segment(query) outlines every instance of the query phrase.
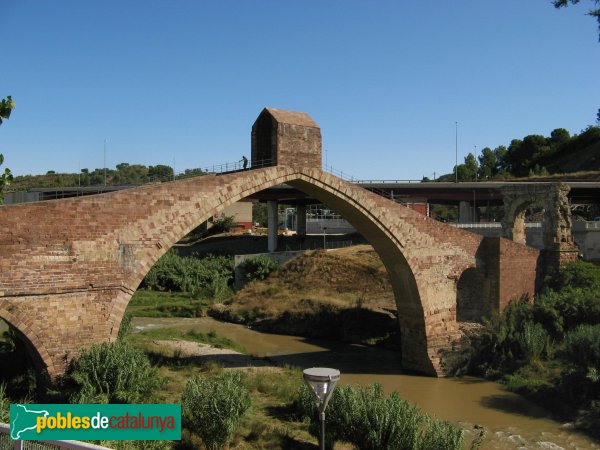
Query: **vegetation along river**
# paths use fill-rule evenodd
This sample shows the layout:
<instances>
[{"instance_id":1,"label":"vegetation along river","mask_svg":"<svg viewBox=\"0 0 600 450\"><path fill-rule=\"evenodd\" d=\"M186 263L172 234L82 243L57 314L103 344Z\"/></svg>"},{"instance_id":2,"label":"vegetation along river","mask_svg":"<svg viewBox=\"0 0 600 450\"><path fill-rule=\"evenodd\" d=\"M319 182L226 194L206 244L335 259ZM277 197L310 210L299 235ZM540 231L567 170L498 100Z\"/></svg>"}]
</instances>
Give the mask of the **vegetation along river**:
<instances>
[{"instance_id":1,"label":"vegetation along river","mask_svg":"<svg viewBox=\"0 0 600 450\"><path fill-rule=\"evenodd\" d=\"M177 328L184 330L213 331L239 343L252 355L268 358L275 363L301 367L324 366L338 368L342 373L341 384L358 384L365 385L375 382L381 383L387 392L396 391L431 415L459 423L467 430L473 430L474 425L485 426L489 431L483 449L600 449L600 445L581 434L572 430L570 426L553 420L550 413L519 396L503 389L502 385L472 377L442 379L402 374L398 374L399 361L396 353L383 349L294 336L271 334L256 331L241 325L221 322L209 317L191 319L169 318L144 318L138 317L133 320L134 330L139 330L157 327Z\"/></svg>"}]
</instances>

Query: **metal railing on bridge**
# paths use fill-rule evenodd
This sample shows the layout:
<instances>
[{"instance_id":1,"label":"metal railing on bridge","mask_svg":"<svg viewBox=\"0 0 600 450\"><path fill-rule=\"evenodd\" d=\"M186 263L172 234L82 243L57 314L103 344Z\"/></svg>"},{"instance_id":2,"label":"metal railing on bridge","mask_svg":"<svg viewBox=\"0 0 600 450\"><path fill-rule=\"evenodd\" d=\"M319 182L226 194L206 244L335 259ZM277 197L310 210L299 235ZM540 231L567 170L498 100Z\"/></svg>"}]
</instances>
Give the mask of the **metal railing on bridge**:
<instances>
[{"instance_id":1,"label":"metal railing on bridge","mask_svg":"<svg viewBox=\"0 0 600 450\"><path fill-rule=\"evenodd\" d=\"M401 180L388 180L384 179L380 180L373 180L359 179L352 182L363 185L376 184L406 184L404 183L411 184L422 183L422 180L407 179Z\"/></svg>"},{"instance_id":2,"label":"metal railing on bridge","mask_svg":"<svg viewBox=\"0 0 600 450\"><path fill-rule=\"evenodd\" d=\"M368 184L375 184L378 180L371 180L372 182L365 180L360 180L355 177L336 169L329 165L330 166L323 166L323 170L344 180L356 184L361 184L363 188L364 188L376 194L400 204L405 204L405 202L398 198L394 196L392 192L389 192L372 186L368 186Z\"/></svg>"},{"instance_id":3,"label":"metal railing on bridge","mask_svg":"<svg viewBox=\"0 0 600 450\"><path fill-rule=\"evenodd\" d=\"M61 189L74 188L89 189L91 188L113 190L109 188L119 187L123 189L131 188L149 184L159 183L210 175L222 175L234 173L246 170L268 167L272 165L273 160L268 159L263 160L247 161L245 164L243 160L234 162L230 162L215 164L199 168L186 169L182 172L174 173L172 175L158 176L144 176L135 181L131 182L129 179L127 183L112 182L108 183L88 184L83 184L79 183L51 188L60 191ZM9 184L4 192L14 192L19 190L12 188Z\"/></svg>"},{"instance_id":4,"label":"metal railing on bridge","mask_svg":"<svg viewBox=\"0 0 600 450\"><path fill-rule=\"evenodd\" d=\"M273 162L272 158L263 160L247 161L242 160L234 162L230 162L215 164L199 168L187 169L181 172L166 176L148 177L143 178L140 183L134 185L141 185L159 182L164 182L209 175L221 175L239 172L241 171L267 167L271 166Z\"/></svg>"},{"instance_id":5,"label":"metal railing on bridge","mask_svg":"<svg viewBox=\"0 0 600 450\"><path fill-rule=\"evenodd\" d=\"M468 228L477 229L493 229L502 228L502 224L499 222L475 222L471 223L446 223L449 225L458 228L463 228L470 229ZM525 222L524 226L529 229L542 228L542 222Z\"/></svg>"},{"instance_id":6,"label":"metal railing on bridge","mask_svg":"<svg viewBox=\"0 0 600 450\"><path fill-rule=\"evenodd\" d=\"M270 158L261 160L241 160L233 162L220 163L198 168L187 169L181 172L163 176L144 176L134 181L128 180L124 183L117 181L108 183L86 184L79 182L74 184L48 188L55 194L45 192L43 200L63 198L73 196L73 190L79 190L76 195L97 194L112 191L116 189L127 189L145 185L179 180L211 175L222 175L272 166L274 161ZM398 203L405 204L402 200L396 197L390 192L369 185L388 183L418 183L418 180L361 180L330 165L323 167L323 170L344 180L355 184L359 184L368 190ZM5 186L5 193L21 191L10 186Z\"/></svg>"},{"instance_id":7,"label":"metal railing on bridge","mask_svg":"<svg viewBox=\"0 0 600 450\"><path fill-rule=\"evenodd\" d=\"M65 440L45 441L30 441L12 440L10 436L10 429L9 424L0 423L0 450L56 450L60 449L75 450L111 450L111 449L86 442Z\"/></svg>"}]
</instances>

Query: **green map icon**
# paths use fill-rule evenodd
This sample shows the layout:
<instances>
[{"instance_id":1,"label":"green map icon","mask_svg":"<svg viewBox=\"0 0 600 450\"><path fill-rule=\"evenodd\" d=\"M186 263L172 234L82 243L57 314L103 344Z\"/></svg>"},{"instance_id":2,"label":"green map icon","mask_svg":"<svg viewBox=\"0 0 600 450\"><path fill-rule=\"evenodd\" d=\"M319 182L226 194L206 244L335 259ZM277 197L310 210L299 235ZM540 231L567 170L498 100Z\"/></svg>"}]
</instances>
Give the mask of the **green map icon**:
<instances>
[{"instance_id":1,"label":"green map icon","mask_svg":"<svg viewBox=\"0 0 600 450\"><path fill-rule=\"evenodd\" d=\"M23 433L29 430L34 430L37 425L37 417L47 417L50 413L45 410L37 410L29 409L25 405L18 404L14 405L11 405L11 409L15 408L11 413L10 433L11 439L16 440L24 439Z\"/></svg>"},{"instance_id":2,"label":"green map icon","mask_svg":"<svg viewBox=\"0 0 600 450\"><path fill-rule=\"evenodd\" d=\"M14 440L24 441L49 440L181 440L181 404L10 404L10 437Z\"/></svg>"}]
</instances>

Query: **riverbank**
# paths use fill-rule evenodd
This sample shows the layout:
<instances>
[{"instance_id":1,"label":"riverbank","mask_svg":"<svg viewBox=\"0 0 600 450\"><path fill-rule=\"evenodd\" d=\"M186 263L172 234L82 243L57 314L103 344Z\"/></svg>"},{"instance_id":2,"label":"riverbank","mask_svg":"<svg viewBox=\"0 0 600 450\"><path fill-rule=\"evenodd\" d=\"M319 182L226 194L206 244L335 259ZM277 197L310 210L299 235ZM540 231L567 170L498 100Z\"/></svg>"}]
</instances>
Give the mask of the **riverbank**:
<instances>
[{"instance_id":1,"label":"riverbank","mask_svg":"<svg viewBox=\"0 0 600 450\"><path fill-rule=\"evenodd\" d=\"M201 311L219 319L241 324L261 331L300 335L310 338L325 339L399 349L398 328L393 295L387 274L378 256L370 246L356 246L332 252L309 252L287 263L273 272L265 279L251 282L242 290L234 294L221 303L211 305ZM562 313L552 306L543 310L547 324L536 324L529 320L509 320L504 324L494 319L490 320L498 330L487 330L475 337L473 346L452 362L459 364L458 372L475 374L503 382L511 389L551 409L555 415L572 421L579 416L584 419L576 422L577 426L586 428L594 433L597 414L580 415L577 409L582 406L593 413L597 410L585 395L569 396L557 388L556 375L569 374L553 362L547 364L548 357L561 353L562 347L553 344L562 341ZM598 368L593 355L590 366L583 362L564 367L572 371L580 371L579 384L585 387L597 375L589 368ZM580 323L595 323L596 312L594 301L584 300L590 304L582 309L585 313L569 319L568 326L571 330ZM551 336L542 328L548 324L553 332ZM173 307L159 306L163 312ZM591 346L597 340L586 338ZM565 298L565 306L574 303ZM580 298L575 304L583 303Z\"/></svg>"},{"instance_id":2,"label":"riverbank","mask_svg":"<svg viewBox=\"0 0 600 450\"><path fill-rule=\"evenodd\" d=\"M374 382L381 383L387 393L397 391L405 398L432 416L457 423L467 431L467 442L476 432L475 426L485 426L489 431L482 448L492 450L509 449L599 449L599 445L561 423L553 420L551 413L537 406L520 396L507 391L499 384L472 377L453 379L439 379L402 374L397 352L366 346L294 336L262 333L242 325L220 322L210 317L194 318L133 318L134 331L129 338L146 330L174 329L184 334L190 331L208 333L212 331L218 336L226 337L246 349L245 353L225 370L239 369L246 370L263 386L253 394L253 401L261 405L256 417L249 418L239 438L242 443L252 431L252 427L274 430L289 429L287 446L269 448L310 448L311 437L306 431L307 425L280 414L284 403L282 399L302 383L300 370L290 367L332 366L340 369L342 373L341 385L368 385ZM155 361L159 366L162 374L170 378L165 400L174 399L188 378L199 371L219 370L218 355L214 357L189 361L184 358L176 364L171 360ZM163 347L164 354L173 356L178 344L171 343ZM264 431L263 438L269 440L278 438ZM268 374L263 380L259 374L266 370ZM276 395L272 393L272 389L282 392Z\"/></svg>"},{"instance_id":3,"label":"riverbank","mask_svg":"<svg viewBox=\"0 0 600 450\"><path fill-rule=\"evenodd\" d=\"M462 368L459 357L455 359L459 370L501 382L510 390L520 394L553 411L556 416L573 424L596 438L600 436L600 267L587 262L573 262L565 267L550 280L546 280L546 285L533 302L521 300L512 302L503 312L488 319L478 334L472 337L470 346L463 349Z\"/></svg>"}]
</instances>

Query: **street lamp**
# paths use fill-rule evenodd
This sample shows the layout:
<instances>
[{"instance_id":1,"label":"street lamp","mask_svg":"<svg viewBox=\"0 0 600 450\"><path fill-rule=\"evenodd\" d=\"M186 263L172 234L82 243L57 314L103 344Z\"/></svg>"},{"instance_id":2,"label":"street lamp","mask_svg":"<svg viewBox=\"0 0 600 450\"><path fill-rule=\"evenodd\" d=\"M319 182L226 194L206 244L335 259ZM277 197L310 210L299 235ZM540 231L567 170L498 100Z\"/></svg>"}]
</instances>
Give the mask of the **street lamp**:
<instances>
[{"instance_id":1,"label":"street lamp","mask_svg":"<svg viewBox=\"0 0 600 450\"><path fill-rule=\"evenodd\" d=\"M455 121L455 183L458 183L458 157L457 159L458 151L458 123L459 122Z\"/></svg>"},{"instance_id":2,"label":"street lamp","mask_svg":"<svg viewBox=\"0 0 600 450\"><path fill-rule=\"evenodd\" d=\"M334 390L336 385L340 378L340 374L339 370L330 368L311 368L303 370L303 375L304 379L308 385L319 412L319 419L321 423L320 444L320 450L325 450L325 410Z\"/></svg>"}]
</instances>

